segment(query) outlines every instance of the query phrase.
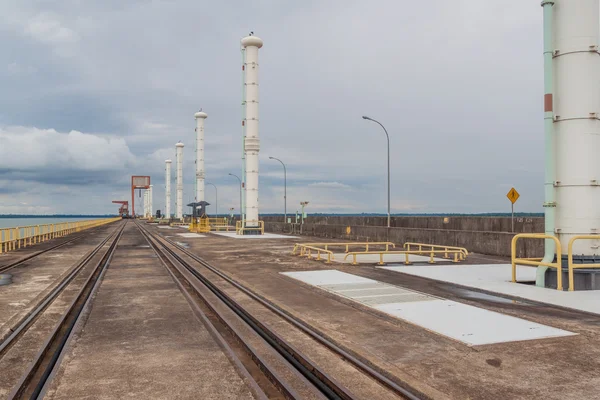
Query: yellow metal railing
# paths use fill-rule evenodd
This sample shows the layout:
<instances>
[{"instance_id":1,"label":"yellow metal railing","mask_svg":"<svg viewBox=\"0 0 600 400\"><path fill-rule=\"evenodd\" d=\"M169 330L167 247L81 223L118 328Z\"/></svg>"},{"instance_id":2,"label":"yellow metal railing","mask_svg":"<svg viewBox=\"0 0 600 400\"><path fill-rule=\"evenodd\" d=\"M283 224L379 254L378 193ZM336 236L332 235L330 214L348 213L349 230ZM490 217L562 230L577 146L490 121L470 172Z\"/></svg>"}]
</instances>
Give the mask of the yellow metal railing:
<instances>
[{"instance_id":1,"label":"yellow metal railing","mask_svg":"<svg viewBox=\"0 0 600 400\"><path fill-rule=\"evenodd\" d=\"M571 238L568 244L568 265L569 287L568 291L574 291L574 269L578 269L585 268L589 269L600 268L600 264L574 264L573 261L573 250L572 252L574 242L578 240L600 240L600 235L579 235Z\"/></svg>"},{"instance_id":2,"label":"yellow metal railing","mask_svg":"<svg viewBox=\"0 0 600 400\"><path fill-rule=\"evenodd\" d=\"M345 262L351 255L353 259L352 265L357 265L357 256L362 255L379 255L379 265L384 265L384 255L405 255L405 260L404 264L411 265L410 255L426 255L430 257L429 263L435 263L434 256L439 255L446 259L452 259L455 264L465 259L468 255L467 249L453 246L433 245L429 244L408 242L404 244L404 250L396 251L389 248L395 248L394 242L355 242L341 243L335 242L333 243L296 243L291 254L294 255L305 256L311 259L316 252L316 259L321 260L321 254L327 254L327 263L330 263L334 258L334 254L330 249L336 247L343 247L345 255L344 260ZM351 251L351 247L356 247L357 245L365 249L358 251ZM385 250L374 250L373 247L385 247Z\"/></svg>"},{"instance_id":3,"label":"yellow metal railing","mask_svg":"<svg viewBox=\"0 0 600 400\"><path fill-rule=\"evenodd\" d=\"M229 225L229 222L227 217L223 217L219 218L209 218L209 219L211 230L218 231L224 230L228 232L229 232L230 229L235 229L235 227Z\"/></svg>"},{"instance_id":4,"label":"yellow metal railing","mask_svg":"<svg viewBox=\"0 0 600 400\"><path fill-rule=\"evenodd\" d=\"M0 253L11 251L29 246L55 238L65 236L71 233L79 232L84 230L116 221L121 219L120 217L112 218L71 222L67 222L52 224L44 224L32 226L4 228L0 228Z\"/></svg>"},{"instance_id":5,"label":"yellow metal railing","mask_svg":"<svg viewBox=\"0 0 600 400\"><path fill-rule=\"evenodd\" d=\"M466 259L469 253L466 248L453 246L436 245L430 244L410 242L406 242L403 246L405 250L410 251L417 247L419 252L423 251L423 254L429 254L431 250L443 250L444 254L443 258L450 259L450 254L456 254L451 251L459 251L459 258L461 261Z\"/></svg>"},{"instance_id":6,"label":"yellow metal railing","mask_svg":"<svg viewBox=\"0 0 600 400\"><path fill-rule=\"evenodd\" d=\"M412 264L409 258L410 255L422 255L427 254L430 258L428 262L431 264L435 264L434 256L437 254L454 255L453 262L457 263L461 260L460 256L464 254L462 250L458 249L447 249L437 250L431 249L427 251L419 250L384 251L374 251L354 252L350 252L345 255L344 260L345 262L349 256L353 257L352 265L357 265L357 255L379 255L379 260L378 265L384 265L384 255L405 255L405 260L404 264L408 265Z\"/></svg>"},{"instance_id":7,"label":"yellow metal railing","mask_svg":"<svg viewBox=\"0 0 600 400\"><path fill-rule=\"evenodd\" d=\"M522 234L518 234L513 237L511 244L511 255L512 277L512 282L516 283L516 266L520 265L537 267L540 266L544 266L557 269L557 290L563 290L562 281L562 277L561 258L562 260L561 245L557 237L551 235L527 233ZM517 243L520 239L549 239L554 240L556 247L556 253L557 261L553 263L542 262L543 258L517 258Z\"/></svg>"},{"instance_id":8,"label":"yellow metal railing","mask_svg":"<svg viewBox=\"0 0 600 400\"><path fill-rule=\"evenodd\" d=\"M260 230L260 234L263 235L264 233L264 221L258 221L260 226L256 227L247 227L242 225L242 221L237 220L239 221L236 221L236 234L241 235L243 235L244 231L255 231L258 229Z\"/></svg>"},{"instance_id":9,"label":"yellow metal railing","mask_svg":"<svg viewBox=\"0 0 600 400\"><path fill-rule=\"evenodd\" d=\"M322 260L321 255L322 253L327 254L327 259L326 264L330 264L334 258L333 252L330 250L322 249L322 248L305 245L302 245L299 256L305 256L308 258L313 258L312 254L313 250L317 255L316 260Z\"/></svg>"},{"instance_id":10,"label":"yellow metal railing","mask_svg":"<svg viewBox=\"0 0 600 400\"><path fill-rule=\"evenodd\" d=\"M316 248L321 248L321 251L324 252L328 251L332 247L344 247L345 249L344 253L348 253L351 246L364 246L365 251L369 251L369 247L378 246L385 246L386 251L388 251L390 247L395 248L395 244L391 242L360 242L338 243L332 243L296 243L292 252L292 255L295 255L297 250L300 250L300 256L304 256L304 249L309 247Z\"/></svg>"}]
</instances>

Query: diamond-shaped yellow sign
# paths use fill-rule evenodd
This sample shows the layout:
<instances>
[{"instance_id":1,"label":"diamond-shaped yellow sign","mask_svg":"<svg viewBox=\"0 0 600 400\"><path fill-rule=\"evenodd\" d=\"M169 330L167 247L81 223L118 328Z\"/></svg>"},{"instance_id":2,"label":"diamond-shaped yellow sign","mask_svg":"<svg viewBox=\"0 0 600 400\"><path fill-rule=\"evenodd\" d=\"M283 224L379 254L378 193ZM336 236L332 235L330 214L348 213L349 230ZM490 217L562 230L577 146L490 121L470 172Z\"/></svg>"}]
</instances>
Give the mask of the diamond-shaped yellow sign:
<instances>
[{"instance_id":1,"label":"diamond-shaped yellow sign","mask_svg":"<svg viewBox=\"0 0 600 400\"><path fill-rule=\"evenodd\" d=\"M513 204L517 201L520 196L520 195L516 190L514 187L506 194L507 197L511 202Z\"/></svg>"}]
</instances>

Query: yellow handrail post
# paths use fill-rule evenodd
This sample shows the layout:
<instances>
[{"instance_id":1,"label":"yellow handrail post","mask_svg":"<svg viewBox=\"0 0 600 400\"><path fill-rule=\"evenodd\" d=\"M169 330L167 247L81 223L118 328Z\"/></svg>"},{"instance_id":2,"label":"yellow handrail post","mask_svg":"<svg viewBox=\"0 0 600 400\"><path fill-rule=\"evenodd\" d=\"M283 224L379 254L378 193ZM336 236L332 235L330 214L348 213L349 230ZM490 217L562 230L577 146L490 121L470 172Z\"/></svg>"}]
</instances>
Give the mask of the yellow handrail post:
<instances>
[{"instance_id":1,"label":"yellow handrail post","mask_svg":"<svg viewBox=\"0 0 600 400\"><path fill-rule=\"evenodd\" d=\"M516 265L539 266L545 266L557 269L557 290L563 290L562 279L562 258L561 245L559 239L552 235L538 234L522 233L514 236L511 241L511 264L512 282L516 283ZM517 243L520 238L537 239L552 239L556 245L556 251L557 263L546 263L541 260L523 259L517 257Z\"/></svg>"},{"instance_id":2,"label":"yellow handrail post","mask_svg":"<svg viewBox=\"0 0 600 400\"><path fill-rule=\"evenodd\" d=\"M568 255L567 253L568 261L568 267L569 291L574 291L574 269L579 268L600 268L600 264L579 264L575 265L573 262L573 246L575 241L584 239L591 240L600 240L600 235L579 235L571 238L568 244Z\"/></svg>"}]
</instances>

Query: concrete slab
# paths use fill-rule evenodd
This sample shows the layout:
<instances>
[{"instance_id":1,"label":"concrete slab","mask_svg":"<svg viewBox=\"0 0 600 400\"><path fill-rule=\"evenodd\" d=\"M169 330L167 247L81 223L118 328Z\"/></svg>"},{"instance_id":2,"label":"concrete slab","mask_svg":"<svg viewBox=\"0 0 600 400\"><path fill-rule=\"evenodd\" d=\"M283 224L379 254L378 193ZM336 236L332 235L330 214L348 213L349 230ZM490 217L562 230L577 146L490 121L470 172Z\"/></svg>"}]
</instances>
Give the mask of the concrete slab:
<instances>
[{"instance_id":1,"label":"concrete slab","mask_svg":"<svg viewBox=\"0 0 600 400\"><path fill-rule=\"evenodd\" d=\"M371 279L365 278L350 274L345 273L335 270L319 270L317 271L308 271L288 272L282 272L282 274L315 286L336 285L375 284L379 282Z\"/></svg>"},{"instance_id":2,"label":"concrete slab","mask_svg":"<svg viewBox=\"0 0 600 400\"><path fill-rule=\"evenodd\" d=\"M195 233L179 233L176 235L181 236L187 238L203 238L207 236Z\"/></svg>"},{"instance_id":3,"label":"concrete slab","mask_svg":"<svg viewBox=\"0 0 600 400\"><path fill-rule=\"evenodd\" d=\"M361 255L357 255L356 259L359 264L363 263L368 264L375 264L379 262L380 258L378 254L365 254ZM383 261L388 264L400 264L404 265L406 255L393 254L389 254L384 256ZM334 262L341 263L352 263L354 257L350 256L345 260L346 253L334 253ZM412 263L427 263L430 261L430 257L418 255L410 255L408 260ZM434 262L450 262L450 260L434 257Z\"/></svg>"},{"instance_id":4,"label":"concrete slab","mask_svg":"<svg viewBox=\"0 0 600 400\"><path fill-rule=\"evenodd\" d=\"M487 264L485 265L449 265L439 266L435 265L419 266L388 266L379 268L405 274L417 276L497 293L587 312L600 314L600 291L581 291L571 292L537 287L533 285L517 284L511 282L511 264ZM517 267L517 278L521 281L535 281L535 268L523 267Z\"/></svg>"},{"instance_id":5,"label":"concrete slab","mask_svg":"<svg viewBox=\"0 0 600 400\"><path fill-rule=\"evenodd\" d=\"M297 236L278 235L280 234L265 233L262 235L239 235L235 232L211 232L212 234L231 238L238 239L252 239L256 240L265 239L297 239Z\"/></svg>"},{"instance_id":6,"label":"concrete slab","mask_svg":"<svg viewBox=\"0 0 600 400\"><path fill-rule=\"evenodd\" d=\"M175 228L170 226L160 225L158 226L157 227L157 228L162 229L168 229L172 230L173 229L177 229Z\"/></svg>"},{"instance_id":7,"label":"concrete slab","mask_svg":"<svg viewBox=\"0 0 600 400\"><path fill-rule=\"evenodd\" d=\"M433 332L459 341L469 345L481 345L575 335L574 333L495 312L445 299L441 299L422 293L335 270L321 270L317 271L288 272L283 274L358 302L414 324ZM360 290L360 286L364 286L364 290Z\"/></svg>"},{"instance_id":8,"label":"concrete slab","mask_svg":"<svg viewBox=\"0 0 600 400\"><path fill-rule=\"evenodd\" d=\"M376 305L374 308L410 322L429 330L454 339L470 345L487 345L497 343L531 340L576 335L574 333L510 316L452 301L435 299L431 301L419 301Z\"/></svg>"}]
</instances>

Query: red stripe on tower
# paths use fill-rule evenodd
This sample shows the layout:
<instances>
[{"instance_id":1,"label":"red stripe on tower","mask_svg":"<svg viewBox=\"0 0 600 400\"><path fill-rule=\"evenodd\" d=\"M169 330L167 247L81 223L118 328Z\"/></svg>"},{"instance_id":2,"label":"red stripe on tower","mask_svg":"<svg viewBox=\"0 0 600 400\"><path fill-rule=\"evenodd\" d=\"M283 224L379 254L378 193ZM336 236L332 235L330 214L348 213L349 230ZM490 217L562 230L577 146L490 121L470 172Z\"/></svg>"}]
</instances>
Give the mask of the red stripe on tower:
<instances>
[{"instance_id":1,"label":"red stripe on tower","mask_svg":"<svg viewBox=\"0 0 600 400\"><path fill-rule=\"evenodd\" d=\"M551 94L545 94L544 97L544 112L552 112L553 110L553 95Z\"/></svg>"}]
</instances>

